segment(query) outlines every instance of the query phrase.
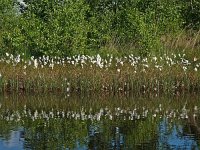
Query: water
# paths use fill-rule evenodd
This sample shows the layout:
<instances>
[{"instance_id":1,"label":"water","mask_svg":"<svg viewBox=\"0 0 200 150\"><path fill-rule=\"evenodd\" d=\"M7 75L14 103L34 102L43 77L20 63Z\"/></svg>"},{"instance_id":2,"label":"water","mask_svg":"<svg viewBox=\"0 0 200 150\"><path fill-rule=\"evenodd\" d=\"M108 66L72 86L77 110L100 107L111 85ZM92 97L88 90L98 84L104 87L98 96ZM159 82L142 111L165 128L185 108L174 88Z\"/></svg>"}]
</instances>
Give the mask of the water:
<instances>
[{"instance_id":1,"label":"water","mask_svg":"<svg viewBox=\"0 0 200 150\"><path fill-rule=\"evenodd\" d=\"M200 121L199 122L200 104L200 97L190 95L182 97L145 97L111 97L107 96L101 97L95 97L91 96L83 97L72 96L72 97L50 95L48 96L27 96L5 95L0 98L0 149L4 150L39 149L125 149L184 149L188 150L192 149L196 150L199 149Z\"/></svg>"}]
</instances>

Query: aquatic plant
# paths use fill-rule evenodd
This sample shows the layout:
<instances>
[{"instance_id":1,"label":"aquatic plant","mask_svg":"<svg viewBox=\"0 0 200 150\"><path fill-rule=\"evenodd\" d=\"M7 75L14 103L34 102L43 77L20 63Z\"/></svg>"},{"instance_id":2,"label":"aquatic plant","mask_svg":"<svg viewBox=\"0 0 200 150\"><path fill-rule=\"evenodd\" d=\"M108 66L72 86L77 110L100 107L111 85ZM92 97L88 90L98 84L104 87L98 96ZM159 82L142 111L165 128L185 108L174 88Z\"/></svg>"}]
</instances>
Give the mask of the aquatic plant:
<instances>
[{"instance_id":1,"label":"aquatic plant","mask_svg":"<svg viewBox=\"0 0 200 150\"><path fill-rule=\"evenodd\" d=\"M128 94L133 93L151 93L156 95L163 93L180 94L186 92L197 92L200 88L200 72L199 74L200 63L199 58L195 57L194 58L179 54L164 55L159 57L153 56L143 57L130 55L122 57L114 57L111 55L107 55L107 57L102 57L99 55L94 56L82 55L77 55L75 56L62 58L45 56L36 58L33 56L29 59L24 59L23 55L14 56L11 54L6 53L6 56L0 59L0 88L2 92L34 92L38 93L45 92L45 93L52 92L71 93L75 92L84 94L85 93L104 93L108 92L113 94L120 93Z\"/></svg>"}]
</instances>

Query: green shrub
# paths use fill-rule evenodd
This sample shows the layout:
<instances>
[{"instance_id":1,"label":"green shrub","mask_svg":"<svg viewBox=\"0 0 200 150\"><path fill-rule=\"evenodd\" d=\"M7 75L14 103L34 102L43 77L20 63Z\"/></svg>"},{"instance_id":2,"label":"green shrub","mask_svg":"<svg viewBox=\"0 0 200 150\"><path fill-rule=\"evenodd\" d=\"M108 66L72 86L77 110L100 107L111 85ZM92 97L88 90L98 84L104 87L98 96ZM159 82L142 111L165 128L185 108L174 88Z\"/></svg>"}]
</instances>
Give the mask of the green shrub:
<instances>
[{"instance_id":1,"label":"green shrub","mask_svg":"<svg viewBox=\"0 0 200 150\"><path fill-rule=\"evenodd\" d=\"M123 54L130 53L139 53L142 57L152 53L155 54L161 54L165 48L160 38L164 35L177 35L185 26L192 25L195 29L199 29L199 6L200 8L199 2L195 1L191 3L185 0L181 2L177 0L120 0L116 1L112 0L97 0L93 1L85 0L64 0L59 2L50 0L38 0L26 1L28 6L23 13L16 12L17 4L11 0L2 0L0 3L0 24L0 46L1 54L8 52L16 54L20 54L24 53L26 57L31 55L38 56L45 55L58 56L62 56L78 54L87 54L106 53L110 50L111 52Z\"/></svg>"},{"instance_id":2,"label":"green shrub","mask_svg":"<svg viewBox=\"0 0 200 150\"><path fill-rule=\"evenodd\" d=\"M192 28L196 30L199 30L200 28L200 1L190 0L184 0L182 3L182 14L181 12L184 22L184 26L188 28Z\"/></svg>"}]
</instances>

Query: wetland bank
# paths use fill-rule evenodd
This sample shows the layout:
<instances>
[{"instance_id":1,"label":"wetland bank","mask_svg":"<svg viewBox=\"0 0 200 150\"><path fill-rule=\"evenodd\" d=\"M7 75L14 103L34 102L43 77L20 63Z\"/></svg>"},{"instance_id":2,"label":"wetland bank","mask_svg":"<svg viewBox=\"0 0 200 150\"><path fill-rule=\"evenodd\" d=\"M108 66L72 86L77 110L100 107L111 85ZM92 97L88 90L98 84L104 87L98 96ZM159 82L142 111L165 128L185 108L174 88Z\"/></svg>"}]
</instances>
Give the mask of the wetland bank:
<instances>
[{"instance_id":1,"label":"wetland bank","mask_svg":"<svg viewBox=\"0 0 200 150\"><path fill-rule=\"evenodd\" d=\"M144 57L130 55L122 57L114 57L111 55L107 55L104 59L99 55L93 56L83 55L79 55L65 58L44 56L37 58L33 56L29 59L23 59L23 56L17 55L16 57L6 52L5 58L0 59L1 72L0 83L0 89L2 93L6 92L11 93L63 93L70 95L70 93L85 94L90 93L103 94L107 93L114 94L118 93L129 94L145 94L145 93L157 95L162 94L172 94L198 93L200 89L200 73L199 69L200 65L199 61L195 56L192 60L187 58L186 54L177 54L165 55L161 57L152 56Z\"/></svg>"},{"instance_id":2,"label":"wetland bank","mask_svg":"<svg viewBox=\"0 0 200 150\"><path fill-rule=\"evenodd\" d=\"M51 58L47 56L36 58L32 57L26 60L19 55L15 57L11 54L6 53L5 57L0 60L1 70L0 89L1 89L0 112L0 148L5 149L113 149L199 149L199 137L200 133L199 118L200 109L199 92L199 62L194 57L191 61L181 54L177 55L173 54L171 56L140 58L131 55L123 58L108 56L103 59L100 55L94 56L79 55L65 58Z\"/></svg>"},{"instance_id":3,"label":"wetland bank","mask_svg":"<svg viewBox=\"0 0 200 150\"><path fill-rule=\"evenodd\" d=\"M200 109L200 5L199 1L157 0L98 0L94 1L82 0L64 0L60 1L44 0L0 0L0 149L10 149L14 150L29 149L162 149L199 149L200 121L199 123Z\"/></svg>"}]
</instances>

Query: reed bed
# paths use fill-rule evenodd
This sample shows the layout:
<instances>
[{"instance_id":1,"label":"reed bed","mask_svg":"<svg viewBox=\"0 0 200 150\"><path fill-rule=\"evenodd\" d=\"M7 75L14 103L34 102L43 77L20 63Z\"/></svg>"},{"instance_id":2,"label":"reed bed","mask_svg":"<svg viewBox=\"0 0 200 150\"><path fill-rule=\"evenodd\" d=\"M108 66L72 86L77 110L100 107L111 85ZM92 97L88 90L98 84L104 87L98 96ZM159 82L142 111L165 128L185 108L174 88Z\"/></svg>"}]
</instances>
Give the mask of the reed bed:
<instances>
[{"instance_id":1,"label":"reed bed","mask_svg":"<svg viewBox=\"0 0 200 150\"><path fill-rule=\"evenodd\" d=\"M0 92L17 93L64 93L67 95L74 93L84 94L93 93L104 93L115 95L119 93L128 95L133 94L151 94L158 95L164 93L174 94L179 95L185 93L189 93L198 92L200 89L200 62L199 58L195 57L194 58L188 57L184 54L176 54L164 55L161 57L150 56L146 57L139 57L131 55L122 57L114 57L110 54L103 58L99 55L94 56L80 55L71 57L61 58L57 57L51 58L49 56L45 56L37 58L32 57L29 59L23 59L23 55L14 56L11 54L6 53L5 57L0 59Z\"/></svg>"}]
</instances>

